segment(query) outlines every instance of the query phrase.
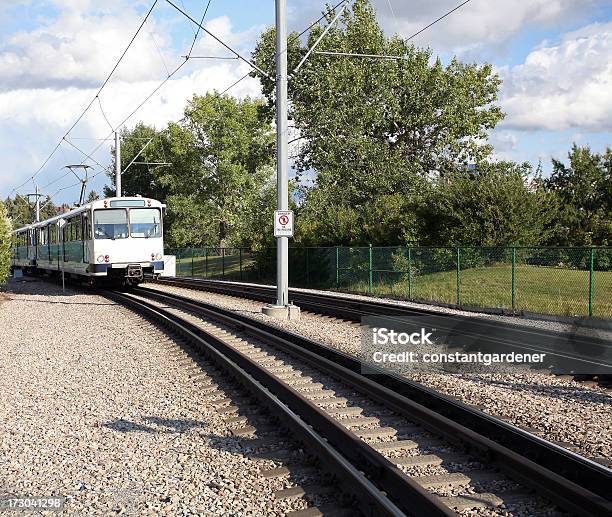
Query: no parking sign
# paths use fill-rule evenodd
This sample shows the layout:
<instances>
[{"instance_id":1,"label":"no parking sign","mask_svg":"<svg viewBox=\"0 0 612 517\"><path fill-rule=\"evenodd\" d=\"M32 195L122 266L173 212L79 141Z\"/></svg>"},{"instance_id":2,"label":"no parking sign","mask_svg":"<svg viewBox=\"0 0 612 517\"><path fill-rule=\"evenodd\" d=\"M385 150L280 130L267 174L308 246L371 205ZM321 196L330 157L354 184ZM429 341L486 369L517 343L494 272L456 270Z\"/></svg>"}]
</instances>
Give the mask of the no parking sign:
<instances>
[{"instance_id":1,"label":"no parking sign","mask_svg":"<svg viewBox=\"0 0 612 517\"><path fill-rule=\"evenodd\" d=\"M293 237L294 233L294 220L293 211L289 210L277 210L274 214L274 237Z\"/></svg>"}]
</instances>

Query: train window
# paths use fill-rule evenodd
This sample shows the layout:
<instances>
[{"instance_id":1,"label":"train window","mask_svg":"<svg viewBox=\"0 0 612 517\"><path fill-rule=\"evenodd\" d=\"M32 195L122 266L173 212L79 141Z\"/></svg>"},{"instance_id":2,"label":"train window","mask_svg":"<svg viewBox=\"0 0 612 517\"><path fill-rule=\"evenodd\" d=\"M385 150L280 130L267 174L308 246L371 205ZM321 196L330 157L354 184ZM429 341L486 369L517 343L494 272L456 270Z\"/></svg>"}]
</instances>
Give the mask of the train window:
<instances>
[{"instance_id":1,"label":"train window","mask_svg":"<svg viewBox=\"0 0 612 517\"><path fill-rule=\"evenodd\" d=\"M106 209L102 210L94 210L94 235L96 239L120 239L128 237L128 228L127 213L125 209Z\"/></svg>"},{"instance_id":2,"label":"train window","mask_svg":"<svg viewBox=\"0 0 612 517\"><path fill-rule=\"evenodd\" d=\"M89 221L89 213L85 212L87 213L83 213L82 225L83 239L84 240L89 240L91 237L91 229Z\"/></svg>"},{"instance_id":3,"label":"train window","mask_svg":"<svg viewBox=\"0 0 612 517\"><path fill-rule=\"evenodd\" d=\"M161 237L161 217L160 210L156 208L145 208L141 209L130 209L130 217L131 237L140 238Z\"/></svg>"},{"instance_id":4,"label":"train window","mask_svg":"<svg viewBox=\"0 0 612 517\"><path fill-rule=\"evenodd\" d=\"M82 239L82 220L81 215L78 215L78 216L74 218L74 236L76 241L81 241Z\"/></svg>"},{"instance_id":5,"label":"train window","mask_svg":"<svg viewBox=\"0 0 612 517\"><path fill-rule=\"evenodd\" d=\"M145 205L145 201L144 199L142 200L118 200L110 201L110 206L113 207L144 207Z\"/></svg>"}]
</instances>

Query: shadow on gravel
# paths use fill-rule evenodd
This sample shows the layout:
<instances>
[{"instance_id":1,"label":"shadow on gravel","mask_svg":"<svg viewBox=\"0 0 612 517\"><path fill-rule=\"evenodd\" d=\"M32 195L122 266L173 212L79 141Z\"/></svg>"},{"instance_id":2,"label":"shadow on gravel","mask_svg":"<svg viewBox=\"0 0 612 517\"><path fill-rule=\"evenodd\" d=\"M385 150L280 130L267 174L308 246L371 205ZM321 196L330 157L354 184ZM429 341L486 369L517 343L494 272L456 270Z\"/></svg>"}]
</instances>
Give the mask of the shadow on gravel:
<instances>
[{"instance_id":1,"label":"shadow on gravel","mask_svg":"<svg viewBox=\"0 0 612 517\"><path fill-rule=\"evenodd\" d=\"M24 277L20 278L10 277L5 285L0 286L0 292L9 296L14 295L36 295L53 297L58 296L68 297L72 296L88 294L78 288L73 290L67 282L65 291L62 291L61 282L50 278Z\"/></svg>"},{"instance_id":2,"label":"shadow on gravel","mask_svg":"<svg viewBox=\"0 0 612 517\"><path fill-rule=\"evenodd\" d=\"M566 400L573 400L581 402L608 404L612 403L612 396L607 394L598 392L592 389L578 386L555 386L507 381L501 380L484 379L476 377L475 378L469 377L470 381L475 382L479 384L492 385L513 390L527 392L536 395L546 396Z\"/></svg>"},{"instance_id":3,"label":"shadow on gravel","mask_svg":"<svg viewBox=\"0 0 612 517\"><path fill-rule=\"evenodd\" d=\"M142 432L159 434L160 433L179 433L184 432L190 429L199 428L205 428L207 423L193 420L165 419L156 417L146 417L143 419L157 427L153 427L123 419L120 419L102 424L108 428L115 431L124 433L135 432Z\"/></svg>"}]
</instances>

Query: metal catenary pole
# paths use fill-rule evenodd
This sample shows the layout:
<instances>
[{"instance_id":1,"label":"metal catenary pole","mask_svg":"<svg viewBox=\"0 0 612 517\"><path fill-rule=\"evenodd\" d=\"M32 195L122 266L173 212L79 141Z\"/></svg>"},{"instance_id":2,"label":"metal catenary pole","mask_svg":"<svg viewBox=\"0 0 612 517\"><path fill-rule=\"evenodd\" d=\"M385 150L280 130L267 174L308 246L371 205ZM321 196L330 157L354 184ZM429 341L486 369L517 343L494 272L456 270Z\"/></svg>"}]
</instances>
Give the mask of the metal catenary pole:
<instances>
[{"instance_id":1,"label":"metal catenary pole","mask_svg":"<svg viewBox=\"0 0 612 517\"><path fill-rule=\"evenodd\" d=\"M40 222L40 195L39 190L37 185L35 190L36 192L36 222Z\"/></svg>"},{"instance_id":2,"label":"metal catenary pole","mask_svg":"<svg viewBox=\"0 0 612 517\"><path fill-rule=\"evenodd\" d=\"M287 0L276 0L276 113L277 135L277 210L288 210L288 142L287 138L288 120L288 105L287 82L288 78L287 63ZM288 306L288 237L277 237L277 306Z\"/></svg>"},{"instance_id":3,"label":"metal catenary pole","mask_svg":"<svg viewBox=\"0 0 612 517\"><path fill-rule=\"evenodd\" d=\"M412 257L411 248L409 245L407 249L408 253L408 298L412 300Z\"/></svg>"},{"instance_id":4,"label":"metal catenary pole","mask_svg":"<svg viewBox=\"0 0 612 517\"><path fill-rule=\"evenodd\" d=\"M368 273L369 271L368 278L368 293L372 295L373 285L373 249L372 244L369 244L369 259L368 264L369 262Z\"/></svg>"},{"instance_id":5,"label":"metal catenary pole","mask_svg":"<svg viewBox=\"0 0 612 517\"><path fill-rule=\"evenodd\" d=\"M516 308L516 247L512 247L512 266L511 287L512 309L514 311Z\"/></svg>"},{"instance_id":6,"label":"metal catenary pole","mask_svg":"<svg viewBox=\"0 0 612 517\"><path fill-rule=\"evenodd\" d=\"M460 273L460 249L458 246L456 249L456 283L457 291L456 295L457 299L457 305L461 307L461 293L460 286L461 282Z\"/></svg>"},{"instance_id":7,"label":"metal catenary pole","mask_svg":"<svg viewBox=\"0 0 612 517\"><path fill-rule=\"evenodd\" d=\"M336 289L340 288L339 287L339 248L337 245L335 249L336 255Z\"/></svg>"},{"instance_id":8,"label":"metal catenary pole","mask_svg":"<svg viewBox=\"0 0 612 517\"><path fill-rule=\"evenodd\" d=\"M594 276L594 268L595 250L592 246L590 250L589 265L589 298L588 313L589 317L593 317L593 298Z\"/></svg>"},{"instance_id":9,"label":"metal catenary pole","mask_svg":"<svg viewBox=\"0 0 612 517\"><path fill-rule=\"evenodd\" d=\"M116 197L122 197L121 171L121 148L120 135L119 131L115 131L115 162L116 184Z\"/></svg>"}]
</instances>

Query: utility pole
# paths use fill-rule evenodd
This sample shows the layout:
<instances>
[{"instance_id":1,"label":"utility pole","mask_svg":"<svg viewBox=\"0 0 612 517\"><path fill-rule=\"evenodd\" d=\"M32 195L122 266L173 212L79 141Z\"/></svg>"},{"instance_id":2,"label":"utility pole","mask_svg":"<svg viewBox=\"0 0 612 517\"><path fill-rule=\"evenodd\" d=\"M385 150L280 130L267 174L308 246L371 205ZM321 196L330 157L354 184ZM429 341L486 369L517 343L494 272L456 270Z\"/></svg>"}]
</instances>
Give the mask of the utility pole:
<instances>
[{"instance_id":1,"label":"utility pole","mask_svg":"<svg viewBox=\"0 0 612 517\"><path fill-rule=\"evenodd\" d=\"M288 121L288 103L287 33L286 0L276 0L276 98L277 152L277 210L288 210L288 139L287 135ZM288 305L288 237L277 237L277 305L284 307Z\"/></svg>"},{"instance_id":2,"label":"utility pole","mask_svg":"<svg viewBox=\"0 0 612 517\"><path fill-rule=\"evenodd\" d=\"M287 45L287 0L276 0L276 98L277 182L277 211L287 211L289 206L288 183L288 84ZM275 306L267 306L263 308L263 312L271 316L284 319L299 319L299 307L289 305L288 294L288 275L289 237L280 235L277 239L277 300Z\"/></svg>"},{"instance_id":3,"label":"utility pole","mask_svg":"<svg viewBox=\"0 0 612 517\"><path fill-rule=\"evenodd\" d=\"M35 188L36 202L36 222L40 222L40 196L38 187L37 184Z\"/></svg>"},{"instance_id":4,"label":"utility pole","mask_svg":"<svg viewBox=\"0 0 612 517\"><path fill-rule=\"evenodd\" d=\"M42 195L39 191L39 189L37 185L35 185L35 193L31 194L27 194L28 198L28 202L30 197L31 196L35 196L36 199L35 204L35 222L40 222L40 198Z\"/></svg>"},{"instance_id":5,"label":"utility pole","mask_svg":"<svg viewBox=\"0 0 612 517\"><path fill-rule=\"evenodd\" d=\"M116 187L116 197L122 197L121 172L121 150L120 135L119 131L115 131L115 157Z\"/></svg>"}]
</instances>

